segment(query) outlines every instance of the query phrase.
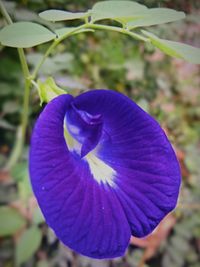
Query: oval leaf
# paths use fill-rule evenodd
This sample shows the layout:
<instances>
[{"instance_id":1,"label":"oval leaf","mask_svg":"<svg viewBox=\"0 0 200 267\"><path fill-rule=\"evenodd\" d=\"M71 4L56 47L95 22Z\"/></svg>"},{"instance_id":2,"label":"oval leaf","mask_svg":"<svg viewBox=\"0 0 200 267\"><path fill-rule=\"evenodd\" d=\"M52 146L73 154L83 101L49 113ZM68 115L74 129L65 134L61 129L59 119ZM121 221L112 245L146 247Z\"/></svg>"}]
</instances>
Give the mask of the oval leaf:
<instances>
[{"instance_id":1,"label":"oval leaf","mask_svg":"<svg viewBox=\"0 0 200 267\"><path fill-rule=\"evenodd\" d=\"M55 21L53 22L60 21L68 20L81 19L85 19L83 18L87 17L87 13L83 12L76 12L76 13L60 10L50 9L52 10L47 10L40 13L39 12L39 16L43 19L47 20L48 21Z\"/></svg>"},{"instance_id":2,"label":"oval leaf","mask_svg":"<svg viewBox=\"0 0 200 267\"><path fill-rule=\"evenodd\" d=\"M47 42L56 38L56 35L52 32L43 26L42 25L30 22L18 22L7 26L3 28L0 32L0 41L3 45L13 47L22 48L26 48L31 47Z\"/></svg>"},{"instance_id":3,"label":"oval leaf","mask_svg":"<svg viewBox=\"0 0 200 267\"><path fill-rule=\"evenodd\" d=\"M150 9L145 12L141 13L141 17L136 19L132 21L129 21L127 25L129 29L132 29L138 27L148 26L157 25L165 23L167 23L179 20L185 18L185 16L184 12L180 12L172 9L164 8L153 8L151 9Z\"/></svg>"},{"instance_id":4,"label":"oval leaf","mask_svg":"<svg viewBox=\"0 0 200 267\"><path fill-rule=\"evenodd\" d=\"M25 226L26 222L25 220L15 209L7 207L1 207L0 210L0 236L6 236L11 235L15 233L23 227Z\"/></svg>"},{"instance_id":5,"label":"oval leaf","mask_svg":"<svg viewBox=\"0 0 200 267\"><path fill-rule=\"evenodd\" d=\"M130 1L101 1L103 2L99 2L94 5L91 11L91 17L93 22L104 19L113 19L118 21L122 23L125 23L139 16L137 15L146 10L147 10L147 7L138 3Z\"/></svg>"},{"instance_id":6,"label":"oval leaf","mask_svg":"<svg viewBox=\"0 0 200 267\"><path fill-rule=\"evenodd\" d=\"M40 206L37 206L34 211L33 213L33 217L32 219L33 223L37 225L45 222L44 216L43 215L39 207Z\"/></svg>"},{"instance_id":7,"label":"oval leaf","mask_svg":"<svg viewBox=\"0 0 200 267\"><path fill-rule=\"evenodd\" d=\"M11 173L13 179L17 182L24 181L28 175L27 162L25 161L18 163L12 168Z\"/></svg>"},{"instance_id":8,"label":"oval leaf","mask_svg":"<svg viewBox=\"0 0 200 267\"><path fill-rule=\"evenodd\" d=\"M23 263L25 262L36 252L40 245L42 236L40 230L35 226L33 226L25 231L21 236L16 247L16 265L19 266Z\"/></svg>"},{"instance_id":9,"label":"oval leaf","mask_svg":"<svg viewBox=\"0 0 200 267\"><path fill-rule=\"evenodd\" d=\"M184 60L194 64L200 64L200 48L198 48L185 44L177 42L167 40L158 38L158 37L151 33L146 31L142 31L142 33L149 37L149 38L154 46L160 49L160 50L168 55L178 58L184 59Z\"/></svg>"}]
</instances>

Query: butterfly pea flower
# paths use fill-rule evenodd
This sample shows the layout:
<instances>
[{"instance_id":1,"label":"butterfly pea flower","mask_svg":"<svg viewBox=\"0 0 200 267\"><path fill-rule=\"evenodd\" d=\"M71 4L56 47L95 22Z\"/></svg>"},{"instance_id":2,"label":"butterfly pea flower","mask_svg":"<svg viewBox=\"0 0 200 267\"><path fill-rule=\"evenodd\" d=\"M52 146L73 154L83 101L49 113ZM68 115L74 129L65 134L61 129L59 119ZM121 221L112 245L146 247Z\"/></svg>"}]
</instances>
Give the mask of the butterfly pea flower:
<instances>
[{"instance_id":1,"label":"butterfly pea flower","mask_svg":"<svg viewBox=\"0 0 200 267\"><path fill-rule=\"evenodd\" d=\"M94 258L111 258L123 255L129 243L131 235L138 237L143 237L151 233L163 218L176 207L180 184L180 172L179 165L172 147L164 132L156 121L129 98L119 93L108 90L93 90L74 97L68 94L60 95L47 104L37 121L32 136L30 152L30 176L34 192L47 223L54 231L58 238L66 245L81 254Z\"/></svg>"}]
</instances>

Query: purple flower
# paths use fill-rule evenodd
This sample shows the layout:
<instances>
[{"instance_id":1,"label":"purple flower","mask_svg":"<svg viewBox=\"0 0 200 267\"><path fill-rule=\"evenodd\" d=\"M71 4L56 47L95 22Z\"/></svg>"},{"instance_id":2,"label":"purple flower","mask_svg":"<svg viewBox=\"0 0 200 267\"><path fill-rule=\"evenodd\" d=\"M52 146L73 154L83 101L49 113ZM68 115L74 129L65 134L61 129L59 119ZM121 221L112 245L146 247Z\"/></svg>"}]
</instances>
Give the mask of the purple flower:
<instances>
[{"instance_id":1,"label":"purple flower","mask_svg":"<svg viewBox=\"0 0 200 267\"><path fill-rule=\"evenodd\" d=\"M41 209L46 219L47 224L53 229L60 240L74 250L84 255L95 258L111 258L123 255L129 243L131 235L138 237L143 237L151 233L158 224L176 205L180 183L180 172L179 165L174 152L165 134L157 122L126 96L112 91L102 90L92 90L74 98L70 95L61 95L50 102L45 108L38 119L33 133L30 152L30 174L33 189Z\"/></svg>"}]
</instances>

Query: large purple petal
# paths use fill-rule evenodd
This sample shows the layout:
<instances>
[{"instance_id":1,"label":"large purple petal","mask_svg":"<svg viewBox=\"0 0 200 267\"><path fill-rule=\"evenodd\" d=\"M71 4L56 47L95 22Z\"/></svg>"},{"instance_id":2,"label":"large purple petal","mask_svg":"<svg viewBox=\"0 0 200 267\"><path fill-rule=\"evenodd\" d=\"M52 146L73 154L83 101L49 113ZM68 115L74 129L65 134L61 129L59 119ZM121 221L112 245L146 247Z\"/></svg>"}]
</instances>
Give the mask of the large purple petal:
<instances>
[{"instance_id":1,"label":"large purple petal","mask_svg":"<svg viewBox=\"0 0 200 267\"><path fill-rule=\"evenodd\" d=\"M73 99L70 95L63 95L58 97L49 103L41 114L36 124L32 137L30 153L30 171L32 186L39 204L48 224L55 232L62 242L78 252L90 257L99 258L110 258L123 255L125 250L128 245L131 233L129 225L124 211L116 194L108 184L104 183L99 184L94 178L87 161L75 153L69 151L64 138L64 118L66 113L69 109Z\"/></svg>"},{"instance_id":2,"label":"large purple petal","mask_svg":"<svg viewBox=\"0 0 200 267\"><path fill-rule=\"evenodd\" d=\"M139 237L147 235L153 230L166 214L175 207L178 195L180 183L180 170L175 154L167 138L157 122L128 98L118 93L105 90L93 90L74 98L69 95L62 95L55 99L47 105L37 122L32 137L30 156L30 169L31 179L34 191L47 222L54 230L58 237L67 245L82 254L97 258L109 258L123 255L131 234ZM82 151L79 155L75 150L68 149L64 136L65 118L69 130L74 138L82 144Z\"/></svg>"},{"instance_id":3,"label":"large purple petal","mask_svg":"<svg viewBox=\"0 0 200 267\"><path fill-rule=\"evenodd\" d=\"M83 94L75 98L74 103L80 109L92 114L102 114L104 121L103 131L107 133L110 139L102 139L99 145L97 153L97 157L114 169L116 172L113 189L125 212L132 231L133 236L141 237L151 233L166 214L173 210L176 205L180 184L180 168L174 152L165 134L157 122L132 101L121 94L115 92L103 90L95 90Z\"/></svg>"}]
</instances>

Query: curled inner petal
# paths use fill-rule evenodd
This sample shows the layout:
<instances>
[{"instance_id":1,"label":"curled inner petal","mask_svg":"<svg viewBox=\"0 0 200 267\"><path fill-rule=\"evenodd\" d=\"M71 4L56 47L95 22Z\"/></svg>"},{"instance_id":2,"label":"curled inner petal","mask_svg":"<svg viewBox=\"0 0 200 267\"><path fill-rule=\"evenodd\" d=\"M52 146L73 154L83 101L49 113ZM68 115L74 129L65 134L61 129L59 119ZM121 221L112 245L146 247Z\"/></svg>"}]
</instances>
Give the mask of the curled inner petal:
<instances>
[{"instance_id":1,"label":"curled inner petal","mask_svg":"<svg viewBox=\"0 0 200 267\"><path fill-rule=\"evenodd\" d=\"M77 108L74 103L71 103L71 105L69 109L66 114L66 125L69 132L74 139L78 141L81 145L81 157L83 157L96 147L101 137L102 133L103 122L102 115L100 114L96 114L94 115L87 112L83 110Z\"/></svg>"}]
</instances>

